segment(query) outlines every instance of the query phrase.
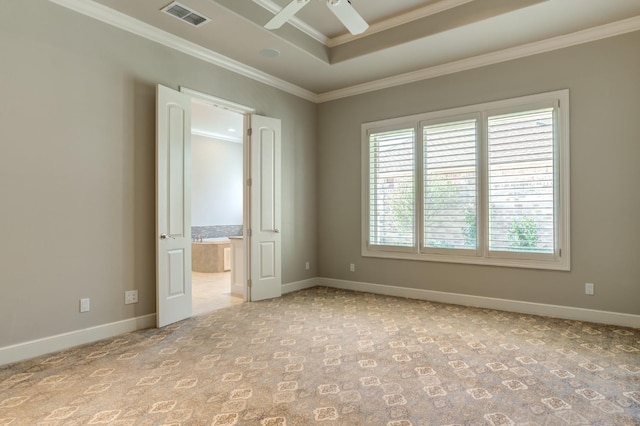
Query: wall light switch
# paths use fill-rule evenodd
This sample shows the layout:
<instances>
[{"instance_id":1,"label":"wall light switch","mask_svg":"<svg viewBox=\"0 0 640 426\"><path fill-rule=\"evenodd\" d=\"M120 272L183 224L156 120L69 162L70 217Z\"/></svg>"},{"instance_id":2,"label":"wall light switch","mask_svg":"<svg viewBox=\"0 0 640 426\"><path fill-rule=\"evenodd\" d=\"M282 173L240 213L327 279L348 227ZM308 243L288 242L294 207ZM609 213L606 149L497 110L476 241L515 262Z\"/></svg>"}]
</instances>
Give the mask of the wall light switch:
<instances>
[{"instance_id":1,"label":"wall light switch","mask_svg":"<svg viewBox=\"0 0 640 426\"><path fill-rule=\"evenodd\" d=\"M83 298L81 299L80 300L80 312L82 313L90 311L90 299L88 298Z\"/></svg>"},{"instance_id":2,"label":"wall light switch","mask_svg":"<svg viewBox=\"0 0 640 426\"><path fill-rule=\"evenodd\" d=\"M585 294L590 295L594 295L594 287L595 287L593 283L585 283Z\"/></svg>"}]
</instances>

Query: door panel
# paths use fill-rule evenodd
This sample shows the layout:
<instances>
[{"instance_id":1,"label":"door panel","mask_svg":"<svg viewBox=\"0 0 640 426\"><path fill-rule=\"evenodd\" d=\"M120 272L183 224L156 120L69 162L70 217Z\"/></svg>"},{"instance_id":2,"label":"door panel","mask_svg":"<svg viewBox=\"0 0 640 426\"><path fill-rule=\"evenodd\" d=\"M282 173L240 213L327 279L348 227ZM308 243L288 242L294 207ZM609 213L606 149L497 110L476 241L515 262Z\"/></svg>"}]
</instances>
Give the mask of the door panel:
<instances>
[{"instance_id":1,"label":"door panel","mask_svg":"<svg viewBox=\"0 0 640 426\"><path fill-rule=\"evenodd\" d=\"M168 172L169 189L168 193L169 231L170 234L184 236L184 230L185 196L184 192L185 180L185 139L183 131L187 127L185 121L185 112L182 106L171 104L167 106L169 139L170 142L167 147L169 151L168 156L169 165Z\"/></svg>"},{"instance_id":2,"label":"door panel","mask_svg":"<svg viewBox=\"0 0 640 426\"><path fill-rule=\"evenodd\" d=\"M190 182L190 168L191 100L189 96L159 85L157 90L156 193L156 252L157 274L156 294L157 298L157 326L161 327L192 316L191 268Z\"/></svg>"},{"instance_id":3,"label":"door panel","mask_svg":"<svg viewBox=\"0 0 640 426\"><path fill-rule=\"evenodd\" d=\"M184 273L187 265L185 265L185 255L184 250L178 249L180 250L169 250L167 253L167 264L169 268L167 273L170 278L169 281L169 285L168 298L185 295L186 289L184 277Z\"/></svg>"},{"instance_id":4,"label":"door panel","mask_svg":"<svg viewBox=\"0 0 640 426\"><path fill-rule=\"evenodd\" d=\"M274 198L276 193L275 186L275 141L276 135L273 129L267 128L261 128L259 137L260 161L260 197L261 201L260 205L261 231L270 231L276 228L275 219L275 202Z\"/></svg>"},{"instance_id":5,"label":"door panel","mask_svg":"<svg viewBox=\"0 0 640 426\"><path fill-rule=\"evenodd\" d=\"M267 242L262 242L260 245L260 255L261 259L260 266L261 266L260 277L264 279L267 278L275 278L275 258L276 260L275 251L275 245L273 241L269 241Z\"/></svg>"},{"instance_id":6,"label":"door panel","mask_svg":"<svg viewBox=\"0 0 640 426\"><path fill-rule=\"evenodd\" d=\"M250 143L251 157L251 229L251 246L250 263L251 277L250 300L254 301L272 298L280 296L282 280L281 273L281 213L280 209L281 197L280 189L281 185L281 166L280 161L281 127L280 120L261 116L251 115L251 126L252 130Z\"/></svg>"}]
</instances>

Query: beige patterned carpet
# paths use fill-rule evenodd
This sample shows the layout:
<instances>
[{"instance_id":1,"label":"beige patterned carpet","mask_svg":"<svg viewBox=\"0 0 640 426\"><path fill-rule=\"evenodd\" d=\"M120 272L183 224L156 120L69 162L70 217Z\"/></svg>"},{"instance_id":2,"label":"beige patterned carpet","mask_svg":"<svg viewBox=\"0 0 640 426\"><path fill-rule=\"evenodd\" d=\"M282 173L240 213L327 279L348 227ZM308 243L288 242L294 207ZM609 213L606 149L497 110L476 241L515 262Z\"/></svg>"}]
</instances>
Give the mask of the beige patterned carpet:
<instances>
[{"instance_id":1,"label":"beige patterned carpet","mask_svg":"<svg viewBox=\"0 0 640 426\"><path fill-rule=\"evenodd\" d=\"M0 425L311 425L580 425L640 425L640 330L546 318L315 287L264 302L242 304L201 315L166 328L141 331L0 368Z\"/></svg>"}]
</instances>

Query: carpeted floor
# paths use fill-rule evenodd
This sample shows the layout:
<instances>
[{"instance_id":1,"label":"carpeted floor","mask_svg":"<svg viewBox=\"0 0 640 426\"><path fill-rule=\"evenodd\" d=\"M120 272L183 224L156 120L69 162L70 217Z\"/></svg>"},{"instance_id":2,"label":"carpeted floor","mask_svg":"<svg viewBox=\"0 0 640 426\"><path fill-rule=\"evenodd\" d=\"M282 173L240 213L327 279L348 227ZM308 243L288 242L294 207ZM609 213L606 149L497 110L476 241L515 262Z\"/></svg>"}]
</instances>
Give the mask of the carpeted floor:
<instances>
[{"instance_id":1,"label":"carpeted floor","mask_svg":"<svg viewBox=\"0 0 640 426\"><path fill-rule=\"evenodd\" d=\"M141 331L0 368L0 425L271 425L517 425L640 425L640 330L546 318L315 287L270 301L239 304L180 322L167 328Z\"/></svg>"}]
</instances>

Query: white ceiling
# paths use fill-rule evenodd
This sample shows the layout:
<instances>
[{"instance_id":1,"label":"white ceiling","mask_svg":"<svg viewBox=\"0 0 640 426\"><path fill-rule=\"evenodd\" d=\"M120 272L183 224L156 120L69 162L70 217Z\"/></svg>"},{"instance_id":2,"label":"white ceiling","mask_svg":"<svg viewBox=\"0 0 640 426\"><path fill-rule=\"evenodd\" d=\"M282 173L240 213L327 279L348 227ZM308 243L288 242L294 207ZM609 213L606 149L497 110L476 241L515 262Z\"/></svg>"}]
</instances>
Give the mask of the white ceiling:
<instances>
[{"instance_id":1,"label":"white ceiling","mask_svg":"<svg viewBox=\"0 0 640 426\"><path fill-rule=\"evenodd\" d=\"M488 64L632 31L640 30L640 0L351 0L353 7L372 25L365 33L356 37L349 35L325 5L325 0L312 0L296 15L296 20L272 32L262 27L288 0L179 0L185 5L210 18L210 22L197 28L159 11L171 0L50 0L176 48L186 47L200 57L309 99L321 101ZM281 54L269 59L259 53L264 49L277 49Z\"/></svg>"},{"instance_id":2,"label":"white ceiling","mask_svg":"<svg viewBox=\"0 0 640 426\"><path fill-rule=\"evenodd\" d=\"M191 107L191 122L192 134L212 139L220 140L229 142L242 143L244 126L242 114L194 100Z\"/></svg>"}]
</instances>

